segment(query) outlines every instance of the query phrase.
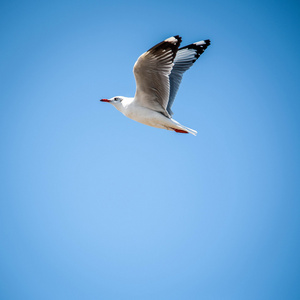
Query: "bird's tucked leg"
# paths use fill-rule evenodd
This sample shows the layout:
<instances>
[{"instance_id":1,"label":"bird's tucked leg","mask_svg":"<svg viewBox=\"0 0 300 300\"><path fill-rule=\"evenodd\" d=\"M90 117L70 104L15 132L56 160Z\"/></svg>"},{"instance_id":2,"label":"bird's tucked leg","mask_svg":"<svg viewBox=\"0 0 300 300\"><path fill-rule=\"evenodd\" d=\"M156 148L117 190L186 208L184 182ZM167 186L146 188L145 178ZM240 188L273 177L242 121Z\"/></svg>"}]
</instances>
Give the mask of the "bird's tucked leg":
<instances>
[{"instance_id":1,"label":"bird's tucked leg","mask_svg":"<svg viewBox=\"0 0 300 300\"><path fill-rule=\"evenodd\" d=\"M187 131L173 128L174 131L178 133L190 133Z\"/></svg>"}]
</instances>

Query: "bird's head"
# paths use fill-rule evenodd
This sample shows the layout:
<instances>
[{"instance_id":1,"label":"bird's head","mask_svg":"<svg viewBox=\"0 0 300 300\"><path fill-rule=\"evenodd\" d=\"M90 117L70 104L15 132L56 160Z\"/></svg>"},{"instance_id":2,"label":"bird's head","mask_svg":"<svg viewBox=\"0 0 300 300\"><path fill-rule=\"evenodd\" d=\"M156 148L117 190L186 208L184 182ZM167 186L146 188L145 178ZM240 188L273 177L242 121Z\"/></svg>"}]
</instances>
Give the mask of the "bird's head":
<instances>
[{"instance_id":1,"label":"bird's head","mask_svg":"<svg viewBox=\"0 0 300 300\"><path fill-rule=\"evenodd\" d=\"M109 99L102 99L99 101L110 103L114 105L114 106L120 104L124 98L125 97L120 96L117 96L113 97Z\"/></svg>"}]
</instances>

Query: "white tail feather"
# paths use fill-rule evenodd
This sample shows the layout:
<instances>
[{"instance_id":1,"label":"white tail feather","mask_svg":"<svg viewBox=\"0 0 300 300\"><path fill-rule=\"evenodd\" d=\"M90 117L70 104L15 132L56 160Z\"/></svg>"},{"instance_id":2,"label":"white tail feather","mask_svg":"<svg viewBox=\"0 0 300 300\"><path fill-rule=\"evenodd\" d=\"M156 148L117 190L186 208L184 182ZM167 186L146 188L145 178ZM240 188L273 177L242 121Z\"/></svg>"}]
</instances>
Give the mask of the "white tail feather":
<instances>
[{"instance_id":1,"label":"white tail feather","mask_svg":"<svg viewBox=\"0 0 300 300\"><path fill-rule=\"evenodd\" d=\"M184 126L183 127L184 129L195 136L197 135L197 131Z\"/></svg>"}]
</instances>

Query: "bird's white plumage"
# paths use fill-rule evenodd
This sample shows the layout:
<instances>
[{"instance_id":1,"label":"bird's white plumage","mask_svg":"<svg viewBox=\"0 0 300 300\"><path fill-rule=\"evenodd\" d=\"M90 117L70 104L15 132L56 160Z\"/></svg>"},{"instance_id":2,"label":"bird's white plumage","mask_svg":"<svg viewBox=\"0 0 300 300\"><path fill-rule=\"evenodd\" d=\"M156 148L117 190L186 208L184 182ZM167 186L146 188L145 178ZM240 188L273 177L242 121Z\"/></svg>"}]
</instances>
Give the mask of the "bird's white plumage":
<instances>
[{"instance_id":1,"label":"bird's white plumage","mask_svg":"<svg viewBox=\"0 0 300 300\"><path fill-rule=\"evenodd\" d=\"M182 125L176 121L171 117L172 113L171 108L180 84L184 72L190 68L211 42L208 40L200 41L189 45L179 49L181 39L178 35L167 39L153 47L139 57L135 64L133 69L137 87L135 97L131 98L119 96L108 99L102 99L102 101L109 102L113 105L126 116L141 123L154 127L185 133L191 133L196 136L196 131Z\"/></svg>"},{"instance_id":2,"label":"bird's white plumage","mask_svg":"<svg viewBox=\"0 0 300 300\"><path fill-rule=\"evenodd\" d=\"M206 45L207 42L203 40L201 41L196 42L193 44L198 45Z\"/></svg>"}]
</instances>

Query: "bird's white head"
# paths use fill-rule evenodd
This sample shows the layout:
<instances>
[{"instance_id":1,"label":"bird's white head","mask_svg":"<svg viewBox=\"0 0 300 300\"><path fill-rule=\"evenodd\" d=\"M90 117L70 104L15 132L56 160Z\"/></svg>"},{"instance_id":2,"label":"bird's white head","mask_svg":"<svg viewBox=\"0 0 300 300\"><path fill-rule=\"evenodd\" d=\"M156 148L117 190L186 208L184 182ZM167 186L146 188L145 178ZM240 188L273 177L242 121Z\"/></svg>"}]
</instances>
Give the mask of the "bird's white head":
<instances>
[{"instance_id":1,"label":"bird's white head","mask_svg":"<svg viewBox=\"0 0 300 300\"><path fill-rule=\"evenodd\" d=\"M105 102L112 103L110 104L116 105L122 102L122 100L126 97L120 96L116 96L114 97L113 97L109 99L101 99L100 101Z\"/></svg>"},{"instance_id":2,"label":"bird's white head","mask_svg":"<svg viewBox=\"0 0 300 300\"><path fill-rule=\"evenodd\" d=\"M122 111L124 103L123 102L124 99L126 99L126 97L120 96L117 96L113 97L109 99L101 99L100 101L109 103L113 105L114 107L120 111Z\"/></svg>"}]
</instances>

